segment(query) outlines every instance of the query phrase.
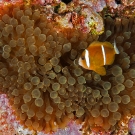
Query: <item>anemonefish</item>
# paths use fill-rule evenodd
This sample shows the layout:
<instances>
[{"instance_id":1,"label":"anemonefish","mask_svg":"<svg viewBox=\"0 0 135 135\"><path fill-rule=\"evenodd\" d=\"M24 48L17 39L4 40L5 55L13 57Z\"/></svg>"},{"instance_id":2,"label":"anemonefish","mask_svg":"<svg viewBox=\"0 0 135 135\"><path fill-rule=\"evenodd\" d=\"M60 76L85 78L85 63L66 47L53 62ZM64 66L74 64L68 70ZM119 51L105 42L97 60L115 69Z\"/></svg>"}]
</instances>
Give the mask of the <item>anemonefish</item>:
<instances>
[{"instance_id":1,"label":"anemonefish","mask_svg":"<svg viewBox=\"0 0 135 135\"><path fill-rule=\"evenodd\" d=\"M114 61L115 58L115 54L119 54L119 51L117 47L116 48L116 43L114 40L114 45L113 45L109 42L103 42L95 41L91 43L88 47L88 48L83 51L81 56L79 58L78 64L84 68L90 70L92 70L99 74L103 76L106 75L106 71L104 67L104 65L111 65Z\"/></svg>"}]
</instances>

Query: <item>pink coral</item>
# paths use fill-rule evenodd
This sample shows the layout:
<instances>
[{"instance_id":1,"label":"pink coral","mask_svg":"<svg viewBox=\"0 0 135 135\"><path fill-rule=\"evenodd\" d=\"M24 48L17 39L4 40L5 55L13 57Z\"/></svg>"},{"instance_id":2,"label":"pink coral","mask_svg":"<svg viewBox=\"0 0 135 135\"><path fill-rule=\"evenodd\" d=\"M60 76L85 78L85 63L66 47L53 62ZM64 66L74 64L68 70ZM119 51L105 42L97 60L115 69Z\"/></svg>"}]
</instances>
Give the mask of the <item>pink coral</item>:
<instances>
[{"instance_id":1,"label":"pink coral","mask_svg":"<svg viewBox=\"0 0 135 135\"><path fill-rule=\"evenodd\" d=\"M4 135L8 135L6 134L10 135L14 134L16 132L13 125L12 124L15 120L15 116L14 116L12 111L9 106L8 101L8 99L7 99L5 94L1 94L0 97L0 134Z\"/></svg>"},{"instance_id":2,"label":"pink coral","mask_svg":"<svg viewBox=\"0 0 135 135\"><path fill-rule=\"evenodd\" d=\"M129 126L129 131L133 134L131 135L135 135L135 117L132 117L129 121L128 128Z\"/></svg>"},{"instance_id":3,"label":"pink coral","mask_svg":"<svg viewBox=\"0 0 135 135\"><path fill-rule=\"evenodd\" d=\"M115 0L106 0L107 6L111 7L109 8L115 8L113 9L117 8L117 4L116 4Z\"/></svg>"},{"instance_id":4,"label":"pink coral","mask_svg":"<svg viewBox=\"0 0 135 135\"><path fill-rule=\"evenodd\" d=\"M33 135L34 132L32 131L30 131L19 124L19 123L16 119L16 118L13 113L13 112L10 107L8 102L9 102L6 95L5 94L1 94L0 97L0 135L15 135L13 134L23 135L21 134L25 135L30 134L28 135ZM60 134L67 135L71 135L69 134L76 135L81 135L81 132L80 134L79 130L81 127L81 125L76 125L75 122L70 122L68 125L68 127L64 129L60 129L55 133L52 134L55 135L62 135ZM48 135L50 134L46 134L42 132L38 132L37 135Z\"/></svg>"},{"instance_id":5,"label":"pink coral","mask_svg":"<svg viewBox=\"0 0 135 135\"><path fill-rule=\"evenodd\" d=\"M59 129L58 132L57 132L52 135L81 135L81 131L80 133L79 130L81 127L81 125L76 125L75 122L70 122L68 125L68 127L64 129Z\"/></svg>"},{"instance_id":6,"label":"pink coral","mask_svg":"<svg viewBox=\"0 0 135 135\"><path fill-rule=\"evenodd\" d=\"M13 112L9 104L9 100L8 100L6 95L4 94L0 94L0 135L12 135L16 134L21 135L23 132L23 135L25 135L29 133L30 134L32 134L32 131L27 130L29 129L24 129L24 127L22 127L16 119L16 116L14 116Z\"/></svg>"},{"instance_id":7,"label":"pink coral","mask_svg":"<svg viewBox=\"0 0 135 135\"><path fill-rule=\"evenodd\" d=\"M16 127L19 131L24 128L20 126L19 125L16 120L14 115L13 114L12 110L11 112L9 105L8 107L8 102L5 95L0 95L3 97L0 100L1 104L0 105L1 110L0 111L0 118L1 122L0 120L1 127L0 131L5 134L9 134L10 135L14 134L15 131L16 133ZM77 131L79 130L78 126L76 130L76 125L75 125L72 123L70 123L68 128L64 129L65 130L60 130L56 133L54 133L55 135L60 134L68 135L72 133L72 134L77 135L81 134ZM85 25L87 29L88 26L87 25L89 22L88 18L89 14L88 12L92 9L88 10L88 8L85 9L81 10L82 11L82 15L86 14L86 18L82 19L83 20L79 22L81 22L80 25L84 27L81 28L84 30ZM105 5L105 2L103 1L90 1L94 3L91 3L95 5L92 7L96 10L93 12L97 11L101 11ZM113 1L110 0L106 1L108 6L113 7L111 8L115 8L116 3ZM134 135L134 130L133 130L135 127L133 126L134 121L135 120L131 119L131 123L132 123L129 127L129 128L132 132ZM94 8L96 4L97 5L101 8ZM42 5L43 3L44 5L44 1L40 1ZM45 2L52 3L52 1L51 1L47 1ZM28 131L26 130L23 132L27 133ZM97 13L96 13L93 15L95 18L95 14L97 15ZM86 2L88 3L87 6L89 3L89 1ZM71 10L69 13L71 14ZM99 22L99 20L96 21ZM69 17L68 19L70 20ZM67 24L69 23L68 21ZM43 134L42 132L41 134ZM133 2L132 3L133 5ZM76 13L77 15L77 12Z\"/></svg>"}]
</instances>

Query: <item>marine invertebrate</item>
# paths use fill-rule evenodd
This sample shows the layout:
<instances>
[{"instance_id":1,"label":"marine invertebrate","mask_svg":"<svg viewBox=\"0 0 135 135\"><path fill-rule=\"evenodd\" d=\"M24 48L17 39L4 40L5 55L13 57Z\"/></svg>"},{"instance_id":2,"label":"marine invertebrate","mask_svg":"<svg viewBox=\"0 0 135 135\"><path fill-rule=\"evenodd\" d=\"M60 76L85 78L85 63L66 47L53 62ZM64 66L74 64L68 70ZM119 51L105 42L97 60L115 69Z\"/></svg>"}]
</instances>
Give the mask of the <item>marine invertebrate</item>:
<instances>
[{"instance_id":1,"label":"marine invertebrate","mask_svg":"<svg viewBox=\"0 0 135 135\"><path fill-rule=\"evenodd\" d=\"M16 133L16 132L12 124L10 123L13 123L15 121L15 117L12 115L13 113L9 107L8 108L8 103L6 97L5 99L6 95L2 94L0 96L0 126L1 124L0 129L0 134L4 135L3 134L4 132L5 135L8 134L12 134Z\"/></svg>"},{"instance_id":2,"label":"marine invertebrate","mask_svg":"<svg viewBox=\"0 0 135 135\"><path fill-rule=\"evenodd\" d=\"M10 106L9 103L9 102L6 95L5 94L1 94L0 97L0 134L3 135L17 135L15 134L20 135L29 135L27 134L32 135L36 133L33 130L31 131L26 128L25 128L21 125L20 125L19 121L16 120L16 116L14 116L13 111ZM68 125L69 126L64 129L60 129L55 133L53 135L63 134L66 135L70 134L81 135L81 132L80 134L79 130L81 127L80 125L76 125L75 122L71 121ZM48 135L50 134L46 134L42 132L36 132L37 135Z\"/></svg>"},{"instance_id":3,"label":"marine invertebrate","mask_svg":"<svg viewBox=\"0 0 135 135\"><path fill-rule=\"evenodd\" d=\"M107 4L109 8L109 10L107 12L111 13L113 16L124 16L128 17L126 16L130 17L135 15L135 11L134 7L135 5L135 1L133 0L116 0L116 3L115 1L111 2L112 1L108 1L108 4ZM115 4L116 5L114 8L114 2ZM113 6L112 4L113 3Z\"/></svg>"},{"instance_id":4,"label":"marine invertebrate","mask_svg":"<svg viewBox=\"0 0 135 135\"><path fill-rule=\"evenodd\" d=\"M129 126L128 124L129 130L131 133L133 135L135 134L135 117L132 117L129 121Z\"/></svg>"},{"instance_id":5,"label":"marine invertebrate","mask_svg":"<svg viewBox=\"0 0 135 135\"><path fill-rule=\"evenodd\" d=\"M99 35L103 33L103 21L100 15L103 14L102 16L105 15L118 16L134 16L135 12L134 8L135 4L135 2L132 0L131 1L123 0L119 1L115 0L73 0L69 2L66 3L66 2L60 0L44 1L46 0L41 1L39 0L44 9L47 14L48 11L48 18L53 20L57 25L61 25L61 26L70 28L75 27L73 28L81 29L82 31L87 33L90 32L94 33Z\"/></svg>"},{"instance_id":6,"label":"marine invertebrate","mask_svg":"<svg viewBox=\"0 0 135 135\"><path fill-rule=\"evenodd\" d=\"M42 12L41 8L37 5L11 5L8 7L10 10L5 9L1 16L0 25L1 36L0 43L0 48L1 52L0 57L0 81L1 91L7 94L13 109L14 109L18 119L22 124L30 129L39 130L37 131L45 130L45 132L51 132L55 131L59 128L65 127L72 118L78 123L83 122L83 130L85 134L90 134L92 130L99 132L99 130L103 132L107 131L117 131L121 124L127 122L127 116L134 115L134 106L135 102L134 95L134 82L135 74L134 63L135 59L134 52L134 35L135 29L134 18L126 19L126 18L114 20L110 18L105 19L105 32L99 37L90 33L83 33L76 29L63 29L59 31L55 31L54 27L47 18L46 14ZM113 42L115 38L120 54L116 58L113 65L106 66L107 73L106 76L102 77L98 74L92 71L88 71L82 68L78 64L78 59L85 48L93 41L97 39L102 42L104 41ZM127 104L127 108L123 107Z\"/></svg>"},{"instance_id":7,"label":"marine invertebrate","mask_svg":"<svg viewBox=\"0 0 135 135\"><path fill-rule=\"evenodd\" d=\"M91 8L91 6L87 5L87 3L84 4L84 2L76 1L72 1L67 3L62 1L43 1L45 2L41 2L42 7L43 11L47 14L47 18L51 20L55 23L55 26L66 28L72 28L79 29L85 33L87 33L91 32L95 34L99 35L104 32L104 27L102 17L96 11Z\"/></svg>"},{"instance_id":8,"label":"marine invertebrate","mask_svg":"<svg viewBox=\"0 0 135 135\"><path fill-rule=\"evenodd\" d=\"M5 94L1 94L0 97L0 134L3 135L8 135L6 134L11 135L17 134L20 135L22 132L23 134L24 135L29 134L33 134L33 132L28 130L29 129L24 129L19 123L16 119L16 116L14 116L13 110L12 110L6 95Z\"/></svg>"},{"instance_id":9,"label":"marine invertebrate","mask_svg":"<svg viewBox=\"0 0 135 135\"><path fill-rule=\"evenodd\" d=\"M74 135L81 135L81 132L79 131L81 128L80 124L78 127L75 123L76 122L71 121L68 125L68 128L67 128L63 130L64 129L59 129L58 132L57 132L52 135L58 135L62 134L67 135L73 134Z\"/></svg>"},{"instance_id":10,"label":"marine invertebrate","mask_svg":"<svg viewBox=\"0 0 135 135\"><path fill-rule=\"evenodd\" d=\"M134 35L134 18L126 19L127 18L112 20L114 19L108 18L107 18L105 22L105 33L101 36L99 38L100 41L114 41L114 38L116 38L116 42L120 51L120 55L116 56L116 60L112 66L108 66L107 69L108 74L104 77L97 77L96 89L91 91L93 92L92 93L89 101L90 105L90 113L86 120L87 121L86 130L89 128L88 123L92 126L91 127L95 124L100 127L102 127L106 130L110 128L111 127L116 127L115 131L123 123L127 123L128 119L127 120L127 116L129 117L134 114L134 107L135 109L134 102L134 70L134 39L133 41ZM96 93L95 95L98 95L96 99L93 94ZM127 108L123 107L127 104ZM93 119L91 117L92 115ZM118 125L116 124L119 123Z\"/></svg>"},{"instance_id":11,"label":"marine invertebrate","mask_svg":"<svg viewBox=\"0 0 135 135\"><path fill-rule=\"evenodd\" d=\"M74 32L69 40L61 33L57 33L53 27L49 22L45 14L41 14L39 7L33 6L16 5L10 5L8 11L1 15L0 25L1 33L1 46L0 67L1 91L7 94L10 100L10 103L17 116L18 120L23 124L30 129L39 130L37 131L45 130L45 132L50 132L55 131L59 128L65 127L72 118L75 118L73 113L76 109L78 118L84 114L84 109L80 107L78 109L78 105L72 102L74 96L74 92L69 92L75 88L80 86L77 84L77 80L69 72L68 65L64 62L66 55L70 52L71 59L75 59L76 55L76 51L72 48L71 43L73 42L77 43L81 41L80 46L81 47L87 46L86 39L86 35L82 36L78 35L78 37L76 35L78 31ZM85 80L76 69L75 73L79 82L81 83L85 83ZM79 38L79 40L75 39Z\"/></svg>"}]
</instances>

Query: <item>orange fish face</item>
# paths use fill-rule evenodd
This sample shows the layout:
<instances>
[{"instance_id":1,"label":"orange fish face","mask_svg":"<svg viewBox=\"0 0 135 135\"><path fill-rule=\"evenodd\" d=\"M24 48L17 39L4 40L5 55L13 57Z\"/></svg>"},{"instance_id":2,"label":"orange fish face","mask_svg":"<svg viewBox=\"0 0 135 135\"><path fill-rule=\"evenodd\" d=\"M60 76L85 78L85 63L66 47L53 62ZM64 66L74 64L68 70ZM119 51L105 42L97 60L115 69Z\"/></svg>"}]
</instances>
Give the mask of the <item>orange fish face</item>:
<instances>
[{"instance_id":1,"label":"orange fish face","mask_svg":"<svg viewBox=\"0 0 135 135\"><path fill-rule=\"evenodd\" d=\"M79 57L79 62L78 62L80 66L84 67L83 68L91 70L90 66L91 68L90 64L90 60L89 53L87 49L85 49L82 54L80 58Z\"/></svg>"},{"instance_id":2,"label":"orange fish face","mask_svg":"<svg viewBox=\"0 0 135 135\"><path fill-rule=\"evenodd\" d=\"M86 69L95 71L96 72L101 75L105 75L106 73L105 68L102 66L107 65L111 65L114 61L115 57L116 56L114 55L119 53L117 48L115 43L114 46L110 43L108 42L104 42L94 41L96 42L92 42L87 49L84 50L80 58L79 59L79 65Z\"/></svg>"}]
</instances>

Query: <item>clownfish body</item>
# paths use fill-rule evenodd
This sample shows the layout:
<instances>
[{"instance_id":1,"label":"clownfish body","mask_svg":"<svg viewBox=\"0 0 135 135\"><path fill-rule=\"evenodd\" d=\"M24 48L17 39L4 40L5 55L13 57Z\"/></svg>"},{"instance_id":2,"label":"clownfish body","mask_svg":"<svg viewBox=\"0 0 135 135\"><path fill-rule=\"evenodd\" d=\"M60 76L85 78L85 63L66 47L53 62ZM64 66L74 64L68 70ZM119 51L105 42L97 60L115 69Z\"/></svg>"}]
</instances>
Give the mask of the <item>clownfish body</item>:
<instances>
[{"instance_id":1,"label":"clownfish body","mask_svg":"<svg viewBox=\"0 0 135 135\"><path fill-rule=\"evenodd\" d=\"M102 66L106 65L110 65L114 62L115 56L115 54L119 54L119 52L116 46L116 45L115 41L113 46L112 44L108 42L103 42L95 41L93 42L89 45L87 49L84 50L80 58L79 59L79 65L86 69L95 71L97 73L103 76L104 75L106 75L106 71L104 67Z\"/></svg>"}]
</instances>

